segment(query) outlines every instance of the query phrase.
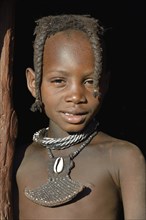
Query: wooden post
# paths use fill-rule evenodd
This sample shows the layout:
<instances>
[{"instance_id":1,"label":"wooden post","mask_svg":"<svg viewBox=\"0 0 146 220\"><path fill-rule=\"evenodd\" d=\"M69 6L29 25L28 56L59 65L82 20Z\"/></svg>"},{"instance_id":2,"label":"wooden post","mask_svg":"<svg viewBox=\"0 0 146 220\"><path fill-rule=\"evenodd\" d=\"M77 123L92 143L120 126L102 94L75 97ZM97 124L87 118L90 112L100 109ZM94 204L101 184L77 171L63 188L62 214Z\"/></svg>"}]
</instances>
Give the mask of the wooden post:
<instances>
[{"instance_id":1,"label":"wooden post","mask_svg":"<svg viewBox=\"0 0 146 220\"><path fill-rule=\"evenodd\" d=\"M11 192L12 170L13 160L14 148L14 144L16 136L17 130L17 119L13 108L12 93L12 75L13 53L13 45L14 37L13 33L14 23L14 16L15 2L12 0L0 0L0 220L12 220L13 218L12 209Z\"/></svg>"}]
</instances>

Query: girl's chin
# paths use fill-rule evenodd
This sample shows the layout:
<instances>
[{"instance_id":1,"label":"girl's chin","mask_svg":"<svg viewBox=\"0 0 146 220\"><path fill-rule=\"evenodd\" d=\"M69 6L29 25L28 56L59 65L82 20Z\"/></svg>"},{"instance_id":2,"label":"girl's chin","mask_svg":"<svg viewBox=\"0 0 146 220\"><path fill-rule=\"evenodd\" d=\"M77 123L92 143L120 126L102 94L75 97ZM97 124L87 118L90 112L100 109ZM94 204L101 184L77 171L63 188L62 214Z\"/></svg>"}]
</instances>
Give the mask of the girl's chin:
<instances>
[{"instance_id":1,"label":"girl's chin","mask_svg":"<svg viewBox=\"0 0 146 220\"><path fill-rule=\"evenodd\" d=\"M64 131L66 131L68 133L78 133L82 131L82 129L83 131L86 126L85 124L75 124L77 125L72 125L65 128L64 127Z\"/></svg>"}]
</instances>

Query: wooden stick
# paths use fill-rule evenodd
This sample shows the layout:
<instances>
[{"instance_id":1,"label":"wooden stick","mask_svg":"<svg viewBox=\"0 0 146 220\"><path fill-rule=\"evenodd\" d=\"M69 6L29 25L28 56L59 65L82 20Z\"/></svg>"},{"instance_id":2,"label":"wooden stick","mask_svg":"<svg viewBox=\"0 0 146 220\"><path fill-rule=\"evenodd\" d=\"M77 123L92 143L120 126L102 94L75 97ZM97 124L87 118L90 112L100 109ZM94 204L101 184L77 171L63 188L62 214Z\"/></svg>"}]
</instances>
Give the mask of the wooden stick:
<instances>
[{"instance_id":1,"label":"wooden stick","mask_svg":"<svg viewBox=\"0 0 146 220\"><path fill-rule=\"evenodd\" d=\"M14 145L17 133L17 118L15 112L13 108L12 93L12 75L13 53L13 46L14 36L13 32L14 24L14 9L15 5L13 0L1 0L0 3L0 220L13 220L12 207L12 191L11 187L12 175L13 157L14 153Z\"/></svg>"}]
</instances>

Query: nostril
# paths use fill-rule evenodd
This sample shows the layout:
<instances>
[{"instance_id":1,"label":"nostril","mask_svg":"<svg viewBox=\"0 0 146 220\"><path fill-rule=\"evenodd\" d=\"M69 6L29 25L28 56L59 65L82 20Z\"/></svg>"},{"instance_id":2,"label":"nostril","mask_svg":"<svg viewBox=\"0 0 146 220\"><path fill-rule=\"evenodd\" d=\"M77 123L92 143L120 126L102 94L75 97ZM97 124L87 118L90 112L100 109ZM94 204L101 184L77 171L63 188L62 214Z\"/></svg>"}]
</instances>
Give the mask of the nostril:
<instances>
[{"instance_id":1,"label":"nostril","mask_svg":"<svg viewBox=\"0 0 146 220\"><path fill-rule=\"evenodd\" d=\"M69 93L71 94L68 93L66 97L66 101L68 102L72 102L76 104L81 103L86 103L87 101L85 95L82 93L76 92L78 93Z\"/></svg>"},{"instance_id":2,"label":"nostril","mask_svg":"<svg viewBox=\"0 0 146 220\"><path fill-rule=\"evenodd\" d=\"M84 95L73 95L72 100L73 102L77 104L80 103L85 103L86 101L86 99Z\"/></svg>"}]
</instances>

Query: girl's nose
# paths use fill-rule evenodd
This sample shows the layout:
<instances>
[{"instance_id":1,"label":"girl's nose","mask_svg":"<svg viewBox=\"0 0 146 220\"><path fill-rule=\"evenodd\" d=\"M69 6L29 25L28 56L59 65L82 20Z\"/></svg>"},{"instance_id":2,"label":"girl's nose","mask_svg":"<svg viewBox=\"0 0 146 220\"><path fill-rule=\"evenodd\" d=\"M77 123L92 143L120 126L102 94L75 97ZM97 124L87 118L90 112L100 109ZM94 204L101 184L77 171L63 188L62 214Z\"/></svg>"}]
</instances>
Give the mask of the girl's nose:
<instances>
[{"instance_id":1,"label":"girl's nose","mask_svg":"<svg viewBox=\"0 0 146 220\"><path fill-rule=\"evenodd\" d=\"M85 94L84 88L82 88L82 85L74 85L70 86L70 87L66 93L66 98L64 99L68 102L73 102L75 104L86 103L87 101Z\"/></svg>"}]
</instances>

